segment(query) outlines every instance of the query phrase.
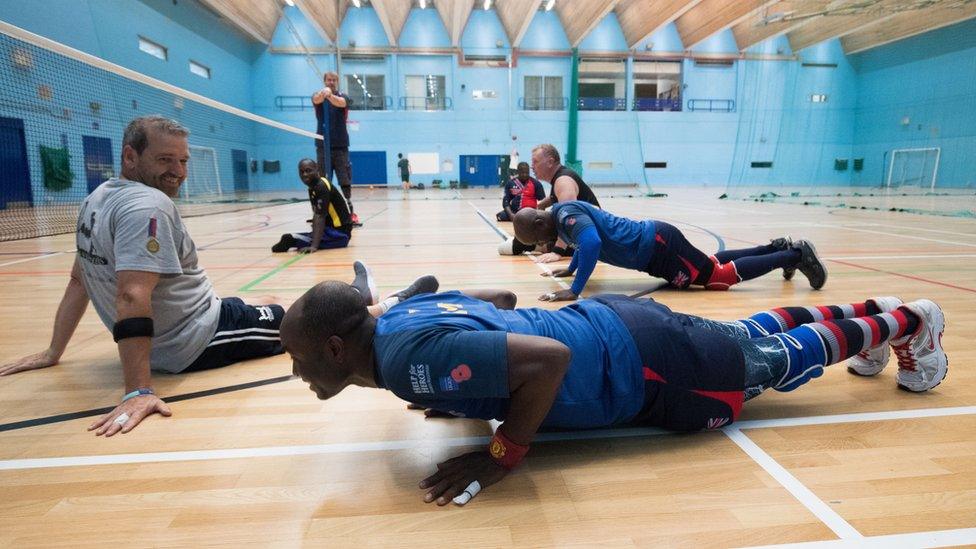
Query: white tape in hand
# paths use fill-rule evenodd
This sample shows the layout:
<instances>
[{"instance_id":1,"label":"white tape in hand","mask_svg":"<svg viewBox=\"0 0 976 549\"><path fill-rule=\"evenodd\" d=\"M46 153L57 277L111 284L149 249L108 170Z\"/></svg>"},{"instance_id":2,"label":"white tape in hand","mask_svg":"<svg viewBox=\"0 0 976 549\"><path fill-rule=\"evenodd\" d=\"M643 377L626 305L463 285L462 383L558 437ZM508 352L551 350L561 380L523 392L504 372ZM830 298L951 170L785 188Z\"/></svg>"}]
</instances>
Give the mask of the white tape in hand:
<instances>
[{"instance_id":1,"label":"white tape in hand","mask_svg":"<svg viewBox=\"0 0 976 549\"><path fill-rule=\"evenodd\" d=\"M121 425L124 425L130 418L128 414L123 412L123 413L116 417L116 418L113 423Z\"/></svg>"},{"instance_id":2,"label":"white tape in hand","mask_svg":"<svg viewBox=\"0 0 976 549\"><path fill-rule=\"evenodd\" d=\"M456 505L462 506L466 504L480 492L481 486L479 482L476 480L470 483L466 489L452 500Z\"/></svg>"}]
</instances>

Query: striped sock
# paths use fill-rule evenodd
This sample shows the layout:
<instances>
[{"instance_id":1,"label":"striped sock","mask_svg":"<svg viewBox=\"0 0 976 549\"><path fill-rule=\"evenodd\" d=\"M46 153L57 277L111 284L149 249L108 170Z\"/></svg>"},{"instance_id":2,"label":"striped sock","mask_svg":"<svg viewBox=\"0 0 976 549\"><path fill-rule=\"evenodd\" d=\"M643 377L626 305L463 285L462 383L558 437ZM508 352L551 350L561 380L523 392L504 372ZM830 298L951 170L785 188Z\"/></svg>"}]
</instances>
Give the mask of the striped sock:
<instances>
[{"instance_id":1,"label":"striped sock","mask_svg":"<svg viewBox=\"0 0 976 549\"><path fill-rule=\"evenodd\" d=\"M862 351L916 331L918 324L918 317L907 309L899 308L892 312L858 318L826 321L809 324L823 340L827 351L827 365L840 362Z\"/></svg>"},{"instance_id":2,"label":"striped sock","mask_svg":"<svg viewBox=\"0 0 976 549\"><path fill-rule=\"evenodd\" d=\"M774 388L780 391L791 391L813 378L822 376L824 367L847 359L862 351L915 332L919 324L919 318L906 308L899 308L891 312L857 318L833 320L809 323L772 336L779 339L788 352L789 360L787 372Z\"/></svg>"},{"instance_id":3,"label":"striped sock","mask_svg":"<svg viewBox=\"0 0 976 549\"><path fill-rule=\"evenodd\" d=\"M872 301L841 305L801 307L784 307L758 313L746 320L740 321L748 326L753 337L761 337L772 334L785 332L804 324L829 320L849 319L875 315L881 312L877 305Z\"/></svg>"}]
</instances>

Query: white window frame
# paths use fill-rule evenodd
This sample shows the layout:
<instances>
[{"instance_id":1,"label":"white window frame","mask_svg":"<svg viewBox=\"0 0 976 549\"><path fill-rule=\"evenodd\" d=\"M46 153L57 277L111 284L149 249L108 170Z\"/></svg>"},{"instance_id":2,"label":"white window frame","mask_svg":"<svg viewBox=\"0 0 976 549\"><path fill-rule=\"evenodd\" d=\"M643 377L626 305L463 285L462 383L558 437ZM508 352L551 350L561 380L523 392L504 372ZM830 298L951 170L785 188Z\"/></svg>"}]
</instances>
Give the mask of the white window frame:
<instances>
[{"instance_id":1,"label":"white window frame","mask_svg":"<svg viewBox=\"0 0 976 549\"><path fill-rule=\"evenodd\" d=\"M168 61L168 48L160 44L140 35L138 36L139 44L139 50L147 54L164 61Z\"/></svg>"},{"instance_id":2,"label":"white window frame","mask_svg":"<svg viewBox=\"0 0 976 549\"><path fill-rule=\"evenodd\" d=\"M189 60L189 71L194 74L203 78L207 79L211 79L211 69L208 67L202 64L192 60Z\"/></svg>"}]
</instances>

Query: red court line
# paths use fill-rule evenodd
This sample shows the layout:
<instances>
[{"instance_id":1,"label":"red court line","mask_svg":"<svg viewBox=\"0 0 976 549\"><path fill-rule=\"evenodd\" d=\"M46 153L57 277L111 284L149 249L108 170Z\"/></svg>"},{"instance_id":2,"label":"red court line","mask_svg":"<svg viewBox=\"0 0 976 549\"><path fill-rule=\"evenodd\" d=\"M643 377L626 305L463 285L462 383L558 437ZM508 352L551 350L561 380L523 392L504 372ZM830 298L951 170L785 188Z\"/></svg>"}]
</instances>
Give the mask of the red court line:
<instances>
[{"instance_id":1,"label":"red court line","mask_svg":"<svg viewBox=\"0 0 976 549\"><path fill-rule=\"evenodd\" d=\"M960 286L928 279L916 276L899 273L875 268L840 260L830 259L828 261L842 264L856 268L883 273L895 276L932 284L970 292L976 293L976 289Z\"/></svg>"}]
</instances>

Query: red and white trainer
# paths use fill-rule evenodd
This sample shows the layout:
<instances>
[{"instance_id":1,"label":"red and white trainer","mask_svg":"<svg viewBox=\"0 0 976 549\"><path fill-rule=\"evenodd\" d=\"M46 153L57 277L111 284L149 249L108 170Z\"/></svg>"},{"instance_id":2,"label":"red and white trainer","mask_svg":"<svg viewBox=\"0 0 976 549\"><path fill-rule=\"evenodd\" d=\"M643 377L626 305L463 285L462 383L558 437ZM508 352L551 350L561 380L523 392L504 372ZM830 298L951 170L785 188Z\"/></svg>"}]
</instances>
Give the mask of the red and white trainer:
<instances>
[{"instance_id":1,"label":"red and white trainer","mask_svg":"<svg viewBox=\"0 0 976 549\"><path fill-rule=\"evenodd\" d=\"M947 373L948 363L947 356L942 346L941 340L945 325L944 313L936 303L924 299L901 305L919 317L920 324L915 333L890 342L898 361L898 387L913 392L922 392L933 388L943 381Z\"/></svg>"},{"instance_id":2,"label":"red and white trainer","mask_svg":"<svg viewBox=\"0 0 976 549\"><path fill-rule=\"evenodd\" d=\"M890 358L890 346L887 342L865 350L850 358L847 364L848 371L853 374L861 376L874 376L881 372L886 366ZM890 312L894 310L904 302L897 297L889 296L872 298L866 301L874 303L881 312Z\"/></svg>"}]
</instances>

